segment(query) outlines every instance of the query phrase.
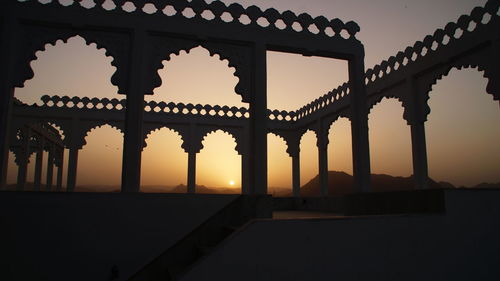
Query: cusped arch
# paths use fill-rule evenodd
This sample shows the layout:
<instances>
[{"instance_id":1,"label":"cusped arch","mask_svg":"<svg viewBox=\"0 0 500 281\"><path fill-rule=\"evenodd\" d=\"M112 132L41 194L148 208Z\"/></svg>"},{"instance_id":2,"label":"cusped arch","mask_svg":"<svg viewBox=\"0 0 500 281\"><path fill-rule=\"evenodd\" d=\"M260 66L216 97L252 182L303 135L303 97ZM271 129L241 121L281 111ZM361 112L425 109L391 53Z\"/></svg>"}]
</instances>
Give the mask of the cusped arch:
<instances>
[{"instance_id":1,"label":"cusped arch","mask_svg":"<svg viewBox=\"0 0 500 281\"><path fill-rule=\"evenodd\" d=\"M188 53L192 49L200 46L208 50L210 56L218 55L221 61L228 60L228 67L235 69L234 75L239 79L235 87L235 92L242 97L242 101L248 103L250 99L250 79L251 51L250 47L242 45L208 41L203 41L191 39L168 37L155 35L150 38L151 42L147 56L147 64L149 68L147 71L145 86L145 94L153 94L154 89L162 85L162 81L159 75L158 71L163 68L163 60L171 60L171 55L179 55L182 50Z\"/></svg>"},{"instance_id":2,"label":"cusped arch","mask_svg":"<svg viewBox=\"0 0 500 281\"><path fill-rule=\"evenodd\" d=\"M488 83L486 89L486 93L492 95L493 100L500 100L500 88L498 92L494 84L497 81L494 76L493 72L489 70L488 63L484 60L488 60L485 56L477 55L456 62L441 68L437 69L425 78L421 78L419 85L420 85L421 92L419 92L421 103L421 110L425 115L425 120L431 110L428 102L430 97L430 93L435 85L446 76L448 76L452 69L462 70L463 69L475 69L479 72L482 72L484 78L488 79Z\"/></svg>"},{"instance_id":3,"label":"cusped arch","mask_svg":"<svg viewBox=\"0 0 500 281\"><path fill-rule=\"evenodd\" d=\"M337 114L330 116L326 117L324 121L327 129L326 132L328 135L331 131L332 127L336 122L342 118L344 118L350 121L350 114L345 110L342 111L337 113Z\"/></svg>"},{"instance_id":4,"label":"cusped arch","mask_svg":"<svg viewBox=\"0 0 500 281\"><path fill-rule=\"evenodd\" d=\"M235 149L238 154L241 155L244 153L243 148L242 139L242 135L241 130L240 130L236 128L220 127L216 127L218 128L199 128L201 137L202 135L201 142L201 149L203 149L203 142L210 134L215 133L218 131L220 131L228 135L234 140L236 144Z\"/></svg>"},{"instance_id":5,"label":"cusped arch","mask_svg":"<svg viewBox=\"0 0 500 281\"><path fill-rule=\"evenodd\" d=\"M143 129L143 145L142 149L144 150L147 146L147 142L146 140L154 133L161 130L162 129L167 129L173 132L178 136L180 137L182 143L182 147L185 152L188 152L185 147L186 139L186 132L180 128L173 125L165 124L152 124L148 125L145 125Z\"/></svg>"},{"instance_id":6,"label":"cusped arch","mask_svg":"<svg viewBox=\"0 0 500 281\"><path fill-rule=\"evenodd\" d=\"M95 30L77 29L65 27L49 27L33 24L34 25L25 24L21 26L19 38L21 42L16 45L21 46L18 52L17 59L17 66L13 83L15 87L24 87L24 83L34 77L34 72L31 66L31 62L36 60L38 51L45 51L47 43L55 46L58 40L62 40L65 44L70 38L78 36L82 37L88 46L95 43L98 50L105 49L105 55L112 58L111 65L117 69L111 77L111 83L118 87L118 93L122 94L126 94L128 85L127 72L129 61L128 55L129 51L129 39L128 35L116 32L110 32L99 30Z\"/></svg>"},{"instance_id":7,"label":"cusped arch","mask_svg":"<svg viewBox=\"0 0 500 281\"><path fill-rule=\"evenodd\" d=\"M106 125L118 131L123 135L124 135L124 130L123 125L117 122L105 121L92 121L94 122L89 122L86 124L82 122L79 126L79 134L82 138L80 144L80 149L84 147L87 143L86 140L90 133L93 131Z\"/></svg>"}]
</instances>

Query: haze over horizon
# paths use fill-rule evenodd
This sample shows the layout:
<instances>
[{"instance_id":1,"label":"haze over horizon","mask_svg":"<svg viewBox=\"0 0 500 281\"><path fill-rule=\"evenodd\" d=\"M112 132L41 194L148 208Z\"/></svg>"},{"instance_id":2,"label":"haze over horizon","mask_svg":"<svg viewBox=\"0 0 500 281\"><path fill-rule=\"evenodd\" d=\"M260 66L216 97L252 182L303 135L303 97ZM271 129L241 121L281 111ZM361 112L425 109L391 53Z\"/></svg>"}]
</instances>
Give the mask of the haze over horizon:
<instances>
[{"instance_id":1,"label":"haze over horizon","mask_svg":"<svg viewBox=\"0 0 500 281\"><path fill-rule=\"evenodd\" d=\"M454 70L434 85L430 95L431 113L426 124L427 146L430 177L437 181L446 181L458 186L471 186L484 182L500 182L500 107L485 90L487 81L477 69ZM322 15L330 19L337 17L345 21L354 20L362 28L357 37L365 46L365 65L367 69L430 34L450 21L456 21L461 14L469 14L473 7L484 5L485 0L402 1L390 0L373 1L329 0L296 1L283 0L225 1L226 5L236 1L245 6L256 5L264 9L273 7L280 11L291 10L298 14L306 12L313 16ZM36 103L43 94L56 95L123 98L109 80L115 70L103 49L97 50L94 43L87 46L80 36L64 42L58 41L55 46L47 45L45 51L37 53L37 60L31 63L35 77L25 83L25 87L16 89L15 96L26 103ZM147 100L174 102L246 106L234 92L234 87L238 80L226 60L221 61L217 55L210 57L207 50L200 47L171 58L159 72L163 82ZM335 88L347 80L347 65L345 61L273 52L268 52L268 109L294 110ZM412 174L410 130L402 116L404 110L398 100L384 100L372 109L369 116L371 169L372 173L407 177ZM86 139L87 144L79 155L77 185L115 185L120 183L123 135L118 131L108 126L91 130ZM165 128L149 135L142 156L142 185L170 185L187 184L187 155L181 148L181 139L176 133ZM234 180L234 187L241 187L241 161L234 148L236 144L230 135L220 131L209 135L203 141L204 149L197 155L197 185L226 187ZM330 127L329 170L344 171L352 175L350 125L347 119L339 119ZM290 187L292 163L282 139L268 134L269 186ZM301 184L305 184L318 173L316 137L310 130L303 137L301 144ZM10 154L8 182L15 182L17 170ZM34 155L29 164L28 181L33 179Z\"/></svg>"}]
</instances>

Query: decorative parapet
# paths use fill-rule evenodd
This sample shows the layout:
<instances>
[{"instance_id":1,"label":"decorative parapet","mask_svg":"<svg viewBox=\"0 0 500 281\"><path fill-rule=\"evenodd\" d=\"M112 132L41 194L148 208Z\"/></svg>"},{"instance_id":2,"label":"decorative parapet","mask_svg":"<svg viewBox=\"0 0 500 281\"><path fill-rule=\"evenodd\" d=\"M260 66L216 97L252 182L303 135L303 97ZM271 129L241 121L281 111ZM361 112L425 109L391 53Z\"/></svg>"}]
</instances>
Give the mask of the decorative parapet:
<instances>
[{"instance_id":1,"label":"decorative parapet","mask_svg":"<svg viewBox=\"0 0 500 281\"><path fill-rule=\"evenodd\" d=\"M386 60L366 71L365 76L365 84L369 85L386 76L392 72L403 69L407 66L420 60L431 53L435 52L453 42L459 40L466 34L474 32L479 26L488 24L492 18L497 16L500 2L496 0L491 0L486 3L485 7L475 7L472 11L470 15L462 15L456 23L452 22L448 23L444 29L437 29L432 35L428 35L421 41L416 41L413 46L409 46L403 51L398 52L396 56L392 56Z\"/></svg>"},{"instance_id":2,"label":"decorative parapet","mask_svg":"<svg viewBox=\"0 0 500 281\"><path fill-rule=\"evenodd\" d=\"M296 121L306 117L319 110L325 108L342 99L349 95L350 91L349 84L345 83L322 96L307 104L294 112L296 117Z\"/></svg>"},{"instance_id":3,"label":"decorative parapet","mask_svg":"<svg viewBox=\"0 0 500 281\"><path fill-rule=\"evenodd\" d=\"M313 35L351 39L355 39L355 35L360 29L356 22L350 21L345 23L337 18L329 20L322 16L314 18L305 13L297 15L291 11L286 11L281 13L276 10L271 8L263 11L257 6L250 6L246 8L237 3L233 3L228 6L224 3L220 1L214 1L208 4L203 0L182 1L176 0L99 0L89 1L85 0L67 1L62 3L55 0L17 0L20 2L35 2L46 5L69 6L67 7L79 6L85 9L98 9L111 12L117 12L156 15L160 14L166 17L190 19L191 20L222 22L273 30L280 30L299 33L305 33Z\"/></svg>"},{"instance_id":4,"label":"decorative parapet","mask_svg":"<svg viewBox=\"0 0 500 281\"><path fill-rule=\"evenodd\" d=\"M371 68L365 72L365 85L370 86L387 77L389 74L402 71L408 66L419 61L454 42L460 40L463 36L474 32L481 26L487 25L492 21L494 17L498 17L500 2L496 0L491 0L486 3L484 7L477 7L473 9L470 15L462 15L455 24L451 22L446 25L444 29L438 29L431 35L426 36L422 41L415 42L413 46L409 46L403 51L398 52L396 56L392 56ZM295 111L298 120L310 115L321 109L329 106L341 100L349 94L349 87L348 82L344 84Z\"/></svg>"},{"instance_id":5,"label":"decorative parapet","mask_svg":"<svg viewBox=\"0 0 500 281\"><path fill-rule=\"evenodd\" d=\"M214 106L210 105L192 104L176 103L170 102L170 103L150 101L146 103L145 108L145 112L151 112L173 114L184 115L199 116L206 117L213 116L233 118L249 118L249 112L247 108L243 107L238 108L238 107L221 106L217 105Z\"/></svg>"}]
</instances>

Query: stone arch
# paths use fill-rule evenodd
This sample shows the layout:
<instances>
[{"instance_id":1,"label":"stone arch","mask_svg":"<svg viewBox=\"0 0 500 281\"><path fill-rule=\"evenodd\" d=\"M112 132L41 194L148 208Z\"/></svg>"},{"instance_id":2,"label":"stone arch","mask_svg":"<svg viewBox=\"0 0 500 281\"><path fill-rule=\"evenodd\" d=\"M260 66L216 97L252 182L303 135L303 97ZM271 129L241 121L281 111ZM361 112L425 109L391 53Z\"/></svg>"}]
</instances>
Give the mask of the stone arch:
<instances>
[{"instance_id":1,"label":"stone arch","mask_svg":"<svg viewBox=\"0 0 500 281\"><path fill-rule=\"evenodd\" d=\"M428 105L432 110L426 123L426 132L429 174L434 180L449 182L458 187L463 186L472 187L483 182L499 182L498 171L500 150L497 144L500 139L500 131L497 125L500 118L500 112L498 108L498 102L485 95L488 79L479 68L466 67L458 68L454 67L439 79L428 94L429 98ZM450 106L450 100L458 98L461 102ZM460 81L468 81L459 88L453 86ZM447 163L443 161L453 159Z\"/></svg>"},{"instance_id":2,"label":"stone arch","mask_svg":"<svg viewBox=\"0 0 500 281\"><path fill-rule=\"evenodd\" d=\"M405 98L403 98L400 94L390 93L385 93L381 94L377 94L369 96L367 100L368 108L368 116L370 115L371 111L374 107L380 103L385 99L394 99L400 102L404 110L405 113L406 109L406 106L407 102ZM402 118L405 115L403 114Z\"/></svg>"},{"instance_id":3,"label":"stone arch","mask_svg":"<svg viewBox=\"0 0 500 281\"><path fill-rule=\"evenodd\" d=\"M411 136L409 127L404 118L405 107L403 101L397 97L390 97L384 96L379 102L376 110L370 112L368 123L369 128L370 148L370 165L374 174L386 174L394 176L410 176L413 172L412 157Z\"/></svg>"},{"instance_id":4,"label":"stone arch","mask_svg":"<svg viewBox=\"0 0 500 281\"><path fill-rule=\"evenodd\" d=\"M127 84L128 76L127 71L129 64L129 60L128 56L130 39L127 34L112 31L77 29L66 26L51 27L34 24L23 24L20 29L19 41L17 45L20 46L17 57L17 71L14 75L13 87L23 87L26 80L34 78L34 72L30 64L37 59L37 51L45 51L47 43L54 47L59 39L66 43L70 38L78 36L82 37L88 45L95 43L98 50L105 49L105 55L112 58L111 65L117 69L111 77L111 83L118 87L118 93L123 94L127 94L128 82Z\"/></svg>"},{"instance_id":5,"label":"stone arch","mask_svg":"<svg viewBox=\"0 0 500 281\"><path fill-rule=\"evenodd\" d=\"M232 150L232 144L236 145L237 140L231 132L216 128L207 128L206 133L199 133L203 136L202 143L203 149L197 155L197 166L196 170L197 174L197 184L206 185L209 187L229 187L228 184L231 179L236 183L233 187L239 187L240 182L242 185L242 172L241 168L242 164L242 156L238 154L236 147ZM236 189L231 190L240 194L241 188ZM197 188L197 191L203 192Z\"/></svg>"},{"instance_id":6,"label":"stone arch","mask_svg":"<svg viewBox=\"0 0 500 281\"><path fill-rule=\"evenodd\" d=\"M222 127L218 128L198 128L199 131L201 136L202 136L201 141L203 143L208 136L213 133L220 131L228 135L235 141L236 145L234 149L240 155L244 154L243 147L243 133L241 129L226 127ZM201 149L203 149L204 148L203 144L201 144Z\"/></svg>"},{"instance_id":7,"label":"stone arch","mask_svg":"<svg viewBox=\"0 0 500 281\"><path fill-rule=\"evenodd\" d=\"M147 135L149 145L142 150L141 171L141 192L186 192L185 188L187 184L188 152L184 149L183 145L186 141L182 133L174 126L167 124L160 124L146 128L149 132Z\"/></svg>"},{"instance_id":8,"label":"stone arch","mask_svg":"<svg viewBox=\"0 0 500 281\"><path fill-rule=\"evenodd\" d=\"M317 146L318 138L318 134L314 128L310 128L308 129L304 129L300 135L300 140L299 144L300 150L300 182L302 186L319 174L318 150ZM314 137L309 137L312 135Z\"/></svg>"},{"instance_id":9,"label":"stone arch","mask_svg":"<svg viewBox=\"0 0 500 281\"><path fill-rule=\"evenodd\" d=\"M147 55L147 63L148 67L145 85L145 94L152 94L154 89L161 86L162 82L160 77L158 71L163 68L163 60L169 61L172 55L179 55L181 50L188 53L192 49L200 46L209 51L210 56L218 55L221 61L228 60L228 67L234 67L235 71L234 74L239 80L235 87L235 92L242 97L242 101L248 103L250 99L250 87L251 47L234 43L207 41L192 39L169 37L158 35L151 35L150 40L149 51Z\"/></svg>"},{"instance_id":10,"label":"stone arch","mask_svg":"<svg viewBox=\"0 0 500 281\"><path fill-rule=\"evenodd\" d=\"M76 191L97 191L101 192L118 191L121 180L121 169L123 153L123 132L118 125L108 122L99 123L95 122L90 122L86 123L82 122L80 127L87 127L84 129L85 135L84 140L84 144L81 149L78 156L78 163ZM89 186L89 189L81 189L83 186ZM109 134L103 135L107 130ZM100 188L95 188L96 184Z\"/></svg>"},{"instance_id":11,"label":"stone arch","mask_svg":"<svg viewBox=\"0 0 500 281\"><path fill-rule=\"evenodd\" d=\"M184 144L186 141L187 137L187 133L186 132L187 128L185 128L171 124L144 124L143 127L143 145L142 149L144 150L147 146L147 139L154 133L163 129L167 129L173 132L178 135L181 139L183 145L182 146L182 147L186 153L187 151L184 146Z\"/></svg>"},{"instance_id":12,"label":"stone arch","mask_svg":"<svg viewBox=\"0 0 500 281\"><path fill-rule=\"evenodd\" d=\"M79 127L79 132L82 137L83 137L81 149L82 148L87 144L86 139L92 131L96 131L95 130L105 126L108 126L116 130L122 134L123 135L124 135L124 131L123 124L119 123L120 122L104 121L93 121L89 122L80 122Z\"/></svg>"},{"instance_id":13,"label":"stone arch","mask_svg":"<svg viewBox=\"0 0 500 281\"><path fill-rule=\"evenodd\" d=\"M269 185L268 192L274 196L282 196L289 195L292 191L292 160L289 148L289 144L285 138L285 137L275 132L268 132L267 136L268 142L268 187Z\"/></svg>"},{"instance_id":14,"label":"stone arch","mask_svg":"<svg viewBox=\"0 0 500 281\"><path fill-rule=\"evenodd\" d=\"M352 175L353 170L352 161L352 134L350 117L346 114L339 114L328 120L328 130L327 130L329 142L328 145L328 166L330 171L346 172Z\"/></svg>"},{"instance_id":15,"label":"stone arch","mask_svg":"<svg viewBox=\"0 0 500 281\"><path fill-rule=\"evenodd\" d=\"M490 70L491 66L489 61L488 54L480 53L468 57L462 58L449 65L437 69L424 77L419 78L419 92L421 104L419 105L426 118L429 113L430 113L431 109L428 104L430 96L429 95L435 85L442 79L449 74L452 69L462 70L463 69L473 68L482 73L484 78L488 79L488 82L485 93L492 95L493 99L500 101L500 90L495 86L497 82L493 71Z\"/></svg>"}]
</instances>

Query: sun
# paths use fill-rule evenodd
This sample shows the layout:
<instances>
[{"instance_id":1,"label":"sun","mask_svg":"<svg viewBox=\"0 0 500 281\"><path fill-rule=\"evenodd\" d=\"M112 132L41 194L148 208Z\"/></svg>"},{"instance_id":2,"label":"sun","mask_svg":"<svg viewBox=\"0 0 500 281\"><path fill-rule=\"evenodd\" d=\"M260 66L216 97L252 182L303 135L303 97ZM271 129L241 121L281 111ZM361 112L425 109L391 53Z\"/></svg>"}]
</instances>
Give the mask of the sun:
<instances>
[{"instance_id":1,"label":"sun","mask_svg":"<svg viewBox=\"0 0 500 281\"><path fill-rule=\"evenodd\" d=\"M230 186L234 186L235 182L234 180L230 180L229 183Z\"/></svg>"}]
</instances>

